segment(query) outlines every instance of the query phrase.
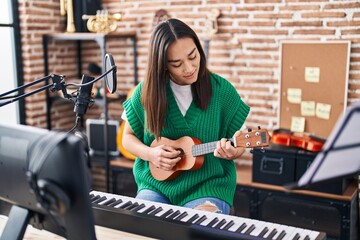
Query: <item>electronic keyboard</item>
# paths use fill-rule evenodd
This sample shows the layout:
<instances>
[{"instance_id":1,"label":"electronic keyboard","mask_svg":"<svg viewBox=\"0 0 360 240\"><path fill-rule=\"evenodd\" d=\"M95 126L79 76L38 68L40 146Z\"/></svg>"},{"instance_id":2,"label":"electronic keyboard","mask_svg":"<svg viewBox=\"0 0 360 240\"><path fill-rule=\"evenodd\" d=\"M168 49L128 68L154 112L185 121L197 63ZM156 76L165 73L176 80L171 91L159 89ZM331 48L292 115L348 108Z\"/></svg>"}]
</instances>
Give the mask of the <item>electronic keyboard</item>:
<instances>
[{"instance_id":1,"label":"electronic keyboard","mask_svg":"<svg viewBox=\"0 0 360 240\"><path fill-rule=\"evenodd\" d=\"M322 232L258 220L188 208L161 203L143 200L130 197L96 191L90 191L90 199L92 204L96 225L133 233L149 237L162 239L250 239L299 240L321 240L326 239L326 234Z\"/></svg>"}]
</instances>

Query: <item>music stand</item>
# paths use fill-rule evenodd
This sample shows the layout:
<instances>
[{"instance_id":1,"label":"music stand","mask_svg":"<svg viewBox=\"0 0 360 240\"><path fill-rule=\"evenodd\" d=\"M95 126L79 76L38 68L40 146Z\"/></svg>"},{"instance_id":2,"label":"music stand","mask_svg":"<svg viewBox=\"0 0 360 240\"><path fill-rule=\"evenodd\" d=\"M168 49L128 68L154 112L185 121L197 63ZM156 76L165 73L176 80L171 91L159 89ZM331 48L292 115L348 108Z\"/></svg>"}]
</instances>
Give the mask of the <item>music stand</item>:
<instances>
[{"instance_id":1,"label":"music stand","mask_svg":"<svg viewBox=\"0 0 360 240\"><path fill-rule=\"evenodd\" d=\"M360 101L354 105L346 109L345 113L339 118L334 128L324 146L322 151L319 152L311 165L299 180L295 183L284 185L288 189L302 189L308 186L317 184L321 182L330 181L337 179L354 176L360 173Z\"/></svg>"}]
</instances>

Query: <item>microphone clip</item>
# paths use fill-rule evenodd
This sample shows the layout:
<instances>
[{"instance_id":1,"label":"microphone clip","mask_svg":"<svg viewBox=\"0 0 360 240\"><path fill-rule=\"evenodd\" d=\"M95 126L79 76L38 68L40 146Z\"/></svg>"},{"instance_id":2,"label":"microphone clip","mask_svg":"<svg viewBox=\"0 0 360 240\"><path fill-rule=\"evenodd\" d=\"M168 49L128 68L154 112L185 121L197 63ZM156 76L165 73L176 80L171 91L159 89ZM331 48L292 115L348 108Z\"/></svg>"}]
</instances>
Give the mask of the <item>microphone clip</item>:
<instances>
[{"instance_id":1,"label":"microphone clip","mask_svg":"<svg viewBox=\"0 0 360 240\"><path fill-rule=\"evenodd\" d=\"M69 99L71 99L71 95L68 94L66 89L66 85L64 80L65 76L63 75L52 74L51 76L52 82L53 80L53 85L50 89L51 92L59 91L61 90L64 97L64 98Z\"/></svg>"}]
</instances>

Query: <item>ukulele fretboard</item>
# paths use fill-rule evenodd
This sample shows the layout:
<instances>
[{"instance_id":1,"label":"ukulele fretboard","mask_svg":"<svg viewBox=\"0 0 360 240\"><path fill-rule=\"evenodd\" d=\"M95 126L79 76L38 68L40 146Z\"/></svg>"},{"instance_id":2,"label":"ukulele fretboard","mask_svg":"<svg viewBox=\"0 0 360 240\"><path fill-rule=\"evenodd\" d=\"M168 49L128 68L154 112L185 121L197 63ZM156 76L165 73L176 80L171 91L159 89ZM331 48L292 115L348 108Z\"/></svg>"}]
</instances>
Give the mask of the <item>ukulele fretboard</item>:
<instances>
[{"instance_id":1,"label":"ukulele fretboard","mask_svg":"<svg viewBox=\"0 0 360 240\"><path fill-rule=\"evenodd\" d=\"M213 141L215 142L212 142L201 144L196 145L192 146L192 156L194 156L194 157L203 155L214 152L215 149L218 141ZM233 140L231 139L228 140L232 142L233 145Z\"/></svg>"}]
</instances>

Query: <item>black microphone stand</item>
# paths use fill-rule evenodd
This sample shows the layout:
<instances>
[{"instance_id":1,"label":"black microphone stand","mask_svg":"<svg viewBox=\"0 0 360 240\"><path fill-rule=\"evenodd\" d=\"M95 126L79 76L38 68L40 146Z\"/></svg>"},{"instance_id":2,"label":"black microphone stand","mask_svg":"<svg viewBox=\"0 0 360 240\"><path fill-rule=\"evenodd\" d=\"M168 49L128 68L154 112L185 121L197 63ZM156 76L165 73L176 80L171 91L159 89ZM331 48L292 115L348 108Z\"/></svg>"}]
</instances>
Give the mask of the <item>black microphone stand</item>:
<instances>
[{"instance_id":1,"label":"black microphone stand","mask_svg":"<svg viewBox=\"0 0 360 240\"><path fill-rule=\"evenodd\" d=\"M0 107L1 107L19 100L23 99L28 96L32 95L45 90L49 90L53 92L61 90L65 98L71 98L71 96L67 94L63 75L52 74L42 78L9 91L2 94L0 94L0 100L5 99L9 99L10 97L10 100L0 103ZM22 94L23 95L10 96L6 96L12 93L17 92L24 89L28 87L45 81L48 82L49 79L52 79L52 83L39 88L30 92Z\"/></svg>"},{"instance_id":2,"label":"black microphone stand","mask_svg":"<svg viewBox=\"0 0 360 240\"><path fill-rule=\"evenodd\" d=\"M1 107L14 102L25 98L26 97L45 90L49 90L52 92L58 91L62 91L64 98L72 100L73 96L68 94L66 88L68 86L74 86L79 87L91 85L102 78L105 78L104 85L105 94L107 86L112 94L116 91L116 73L117 67L114 62L113 58L111 54L106 54L105 57L104 63L105 72L98 77L89 82L85 83L78 84L74 83L65 84L63 75L51 74L27 84L23 85L19 87L4 93L0 95L0 101L7 99L11 99L4 102L0 102L0 107ZM107 114L107 111L105 107L105 119L104 130L105 134L104 141L105 158L106 158L107 191L109 192L109 168L108 141ZM7 96L8 95L15 92L21 91L26 88L44 81L46 82L46 85L35 90L21 95ZM75 126L68 132L71 132L75 130L81 117L76 115ZM112 71L112 81L110 80L108 74ZM49 79L54 83L48 84ZM106 94L104 100L106 104ZM88 148L88 145L84 146Z\"/></svg>"}]
</instances>

